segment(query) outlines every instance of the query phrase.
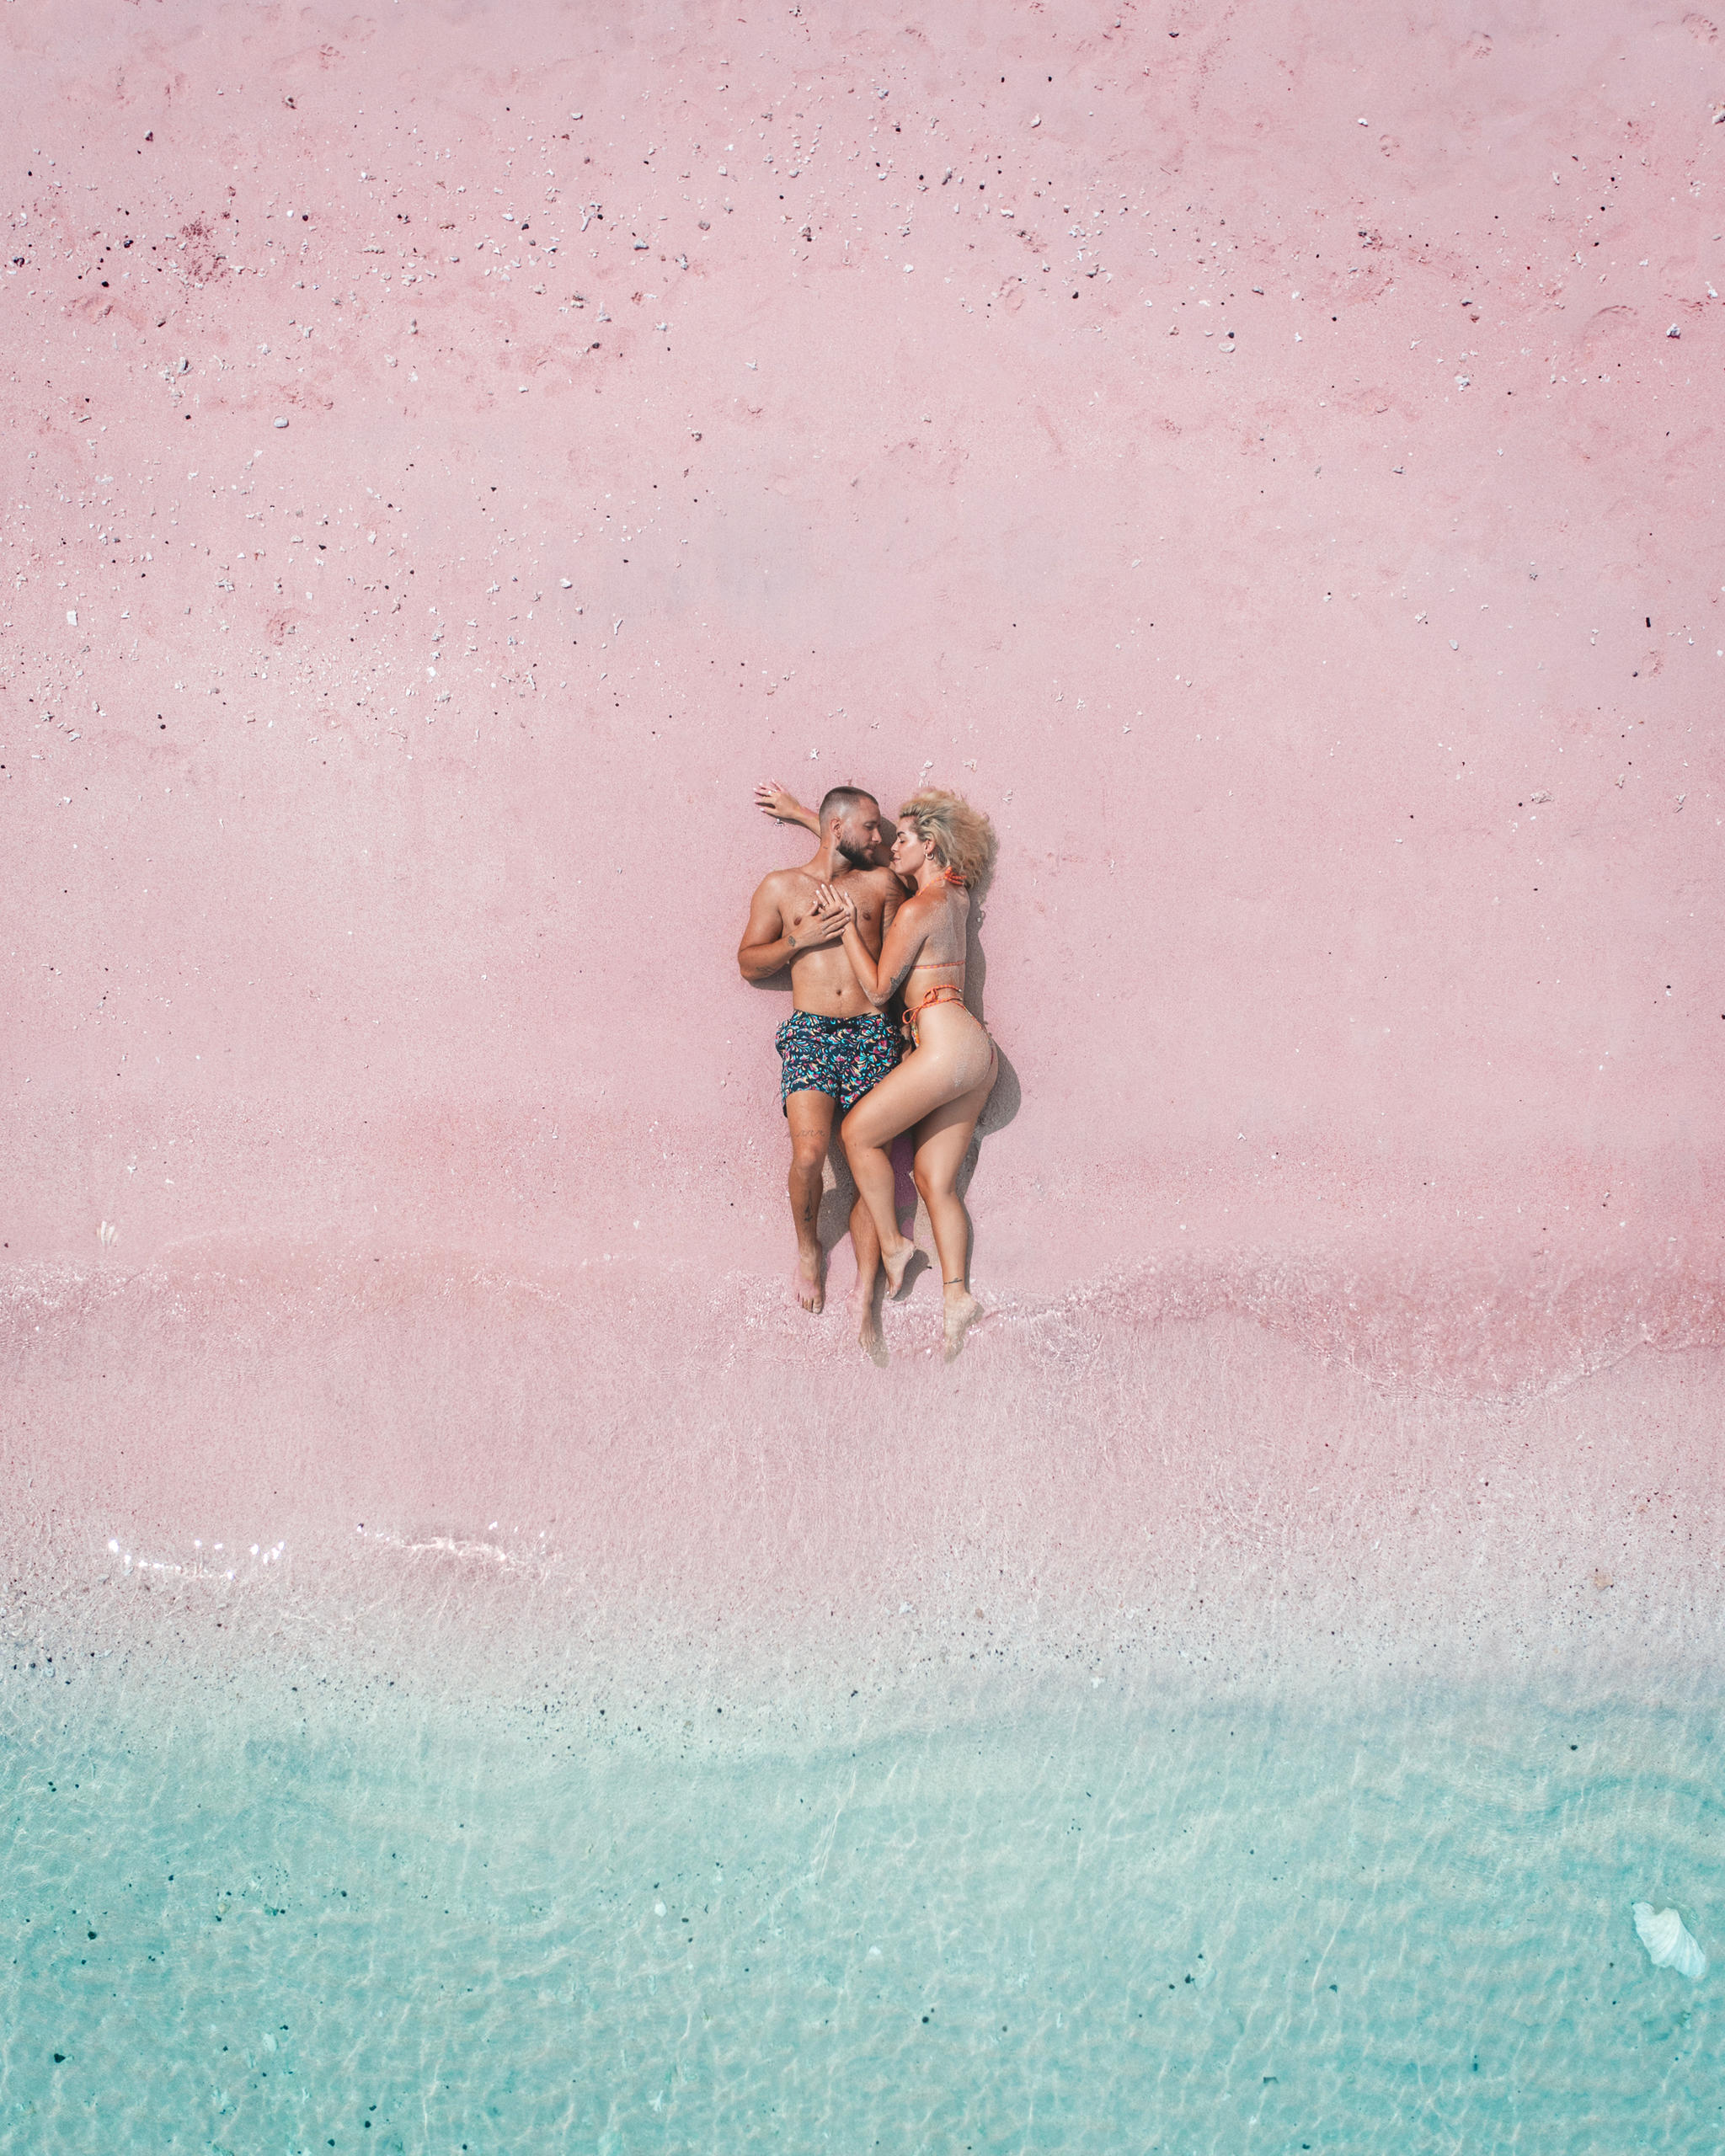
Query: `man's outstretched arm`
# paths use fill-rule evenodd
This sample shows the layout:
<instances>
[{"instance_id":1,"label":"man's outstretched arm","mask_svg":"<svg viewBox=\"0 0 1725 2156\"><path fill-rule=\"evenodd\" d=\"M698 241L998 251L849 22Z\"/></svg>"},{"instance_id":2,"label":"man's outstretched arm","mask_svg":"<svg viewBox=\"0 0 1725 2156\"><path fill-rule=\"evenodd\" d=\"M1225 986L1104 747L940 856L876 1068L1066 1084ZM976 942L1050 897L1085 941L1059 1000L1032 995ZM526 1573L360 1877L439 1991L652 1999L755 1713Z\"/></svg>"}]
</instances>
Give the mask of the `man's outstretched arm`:
<instances>
[{"instance_id":1,"label":"man's outstretched arm","mask_svg":"<svg viewBox=\"0 0 1725 2156\"><path fill-rule=\"evenodd\" d=\"M800 803L794 796L774 782L763 782L756 785L754 796L756 803L761 812L778 822L798 825L819 837L820 827L817 813Z\"/></svg>"}]
</instances>

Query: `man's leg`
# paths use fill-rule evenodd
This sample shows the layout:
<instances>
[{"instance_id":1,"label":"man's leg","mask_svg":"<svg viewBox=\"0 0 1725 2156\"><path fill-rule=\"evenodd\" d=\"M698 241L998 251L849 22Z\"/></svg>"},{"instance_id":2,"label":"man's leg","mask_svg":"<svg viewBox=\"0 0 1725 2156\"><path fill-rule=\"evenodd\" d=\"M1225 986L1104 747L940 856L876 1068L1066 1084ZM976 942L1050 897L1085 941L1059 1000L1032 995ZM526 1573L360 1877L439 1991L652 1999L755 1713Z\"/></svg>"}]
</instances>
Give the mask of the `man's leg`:
<instances>
[{"instance_id":1,"label":"man's leg","mask_svg":"<svg viewBox=\"0 0 1725 2156\"><path fill-rule=\"evenodd\" d=\"M873 1214L859 1186L849 1220L857 1274L851 1299L860 1345L877 1365L884 1367L889 1358L874 1302L880 1269L880 1241ZM896 1031L883 1020L856 1029L842 1079L851 1108L889 1073L899 1060Z\"/></svg>"},{"instance_id":2,"label":"man's leg","mask_svg":"<svg viewBox=\"0 0 1725 2156\"><path fill-rule=\"evenodd\" d=\"M833 1099L823 1093L805 1090L790 1093L784 1104L793 1150L788 1185L798 1246L797 1294L800 1306L814 1314L824 1308L825 1257L817 1232L824 1171L829 1146L834 1110Z\"/></svg>"},{"instance_id":3,"label":"man's leg","mask_svg":"<svg viewBox=\"0 0 1725 2156\"><path fill-rule=\"evenodd\" d=\"M875 1307L875 1293L879 1277L880 1257L879 1236L867 1204L859 1194L854 1202L850 1216L850 1229L856 1265L856 1280L852 1296L852 1310L857 1322L858 1342L872 1359L885 1362L884 1342Z\"/></svg>"}]
</instances>

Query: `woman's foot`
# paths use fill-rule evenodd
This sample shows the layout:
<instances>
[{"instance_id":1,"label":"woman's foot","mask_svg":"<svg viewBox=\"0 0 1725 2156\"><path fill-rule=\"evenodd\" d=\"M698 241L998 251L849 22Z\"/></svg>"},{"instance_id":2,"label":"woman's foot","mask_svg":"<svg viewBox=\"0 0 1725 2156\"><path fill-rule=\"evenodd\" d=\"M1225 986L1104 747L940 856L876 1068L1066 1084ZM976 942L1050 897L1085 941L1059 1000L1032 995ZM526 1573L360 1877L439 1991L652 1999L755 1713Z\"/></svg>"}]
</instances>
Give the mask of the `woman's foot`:
<instances>
[{"instance_id":1,"label":"woman's foot","mask_svg":"<svg viewBox=\"0 0 1725 2156\"><path fill-rule=\"evenodd\" d=\"M914 1241L904 1241L892 1251L882 1251L881 1262L885 1275L889 1298L900 1300L913 1275L914 1262L923 1255Z\"/></svg>"},{"instance_id":2,"label":"woman's foot","mask_svg":"<svg viewBox=\"0 0 1725 2156\"><path fill-rule=\"evenodd\" d=\"M944 1291L943 1326L944 1333L943 1359L950 1364L959 1356L969 1328L983 1313L982 1306L966 1288L949 1285Z\"/></svg>"},{"instance_id":3,"label":"woman's foot","mask_svg":"<svg viewBox=\"0 0 1725 2156\"><path fill-rule=\"evenodd\" d=\"M793 1288L799 1306L809 1314L819 1314L825 1307L825 1252L817 1242L810 1251L799 1246L797 1262L793 1277Z\"/></svg>"}]
</instances>

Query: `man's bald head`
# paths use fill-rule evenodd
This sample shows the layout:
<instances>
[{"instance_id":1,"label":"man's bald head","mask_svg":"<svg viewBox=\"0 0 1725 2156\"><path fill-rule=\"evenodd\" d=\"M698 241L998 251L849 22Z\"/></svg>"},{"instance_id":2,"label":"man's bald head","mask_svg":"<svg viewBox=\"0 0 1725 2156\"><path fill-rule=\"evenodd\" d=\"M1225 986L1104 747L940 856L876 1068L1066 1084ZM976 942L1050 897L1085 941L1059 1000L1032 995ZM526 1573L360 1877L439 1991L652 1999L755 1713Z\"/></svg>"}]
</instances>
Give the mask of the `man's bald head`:
<instances>
[{"instance_id":1,"label":"man's bald head","mask_svg":"<svg viewBox=\"0 0 1725 2156\"><path fill-rule=\"evenodd\" d=\"M822 798L819 812L820 825L824 831L835 816L847 821L865 808L878 811L879 804L875 798L863 790L847 786L840 786L830 788Z\"/></svg>"},{"instance_id":2,"label":"man's bald head","mask_svg":"<svg viewBox=\"0 0 1725 2156\"><path fill-rule=\"evenodd\" d=\"M881 835L879 803L874 797L861 789L842 786L830 789L822 799L819 813L822 836L831 836L836 822L838 826L836 845L837 851L851 867L860 869L876 865Z\"/></svg>"}]
</instances>

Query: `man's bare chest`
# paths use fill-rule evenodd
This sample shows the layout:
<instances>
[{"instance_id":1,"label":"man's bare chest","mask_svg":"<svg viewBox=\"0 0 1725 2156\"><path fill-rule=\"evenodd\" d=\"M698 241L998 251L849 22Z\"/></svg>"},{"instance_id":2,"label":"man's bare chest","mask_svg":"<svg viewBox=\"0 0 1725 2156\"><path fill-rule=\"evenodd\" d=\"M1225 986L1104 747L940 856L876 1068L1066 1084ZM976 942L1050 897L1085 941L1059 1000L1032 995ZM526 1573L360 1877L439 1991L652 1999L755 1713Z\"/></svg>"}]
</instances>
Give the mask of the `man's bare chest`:
<instances>
[{"instance_id":1,"label":"man's bare chest","mask_svg":"<svg viewBox=\"0 0 1725 2156\"><path fill-rule=\"evenodd\" d=\"M881 894L855 878L841 881L833 887L852 900L856 909L857 930L871 955L878 956L882 939L883 900ZM815 915L817 884L812 878L798 883L786 899L784 910L789 931L793 935Z\"/></svg>"}]
</instances>

